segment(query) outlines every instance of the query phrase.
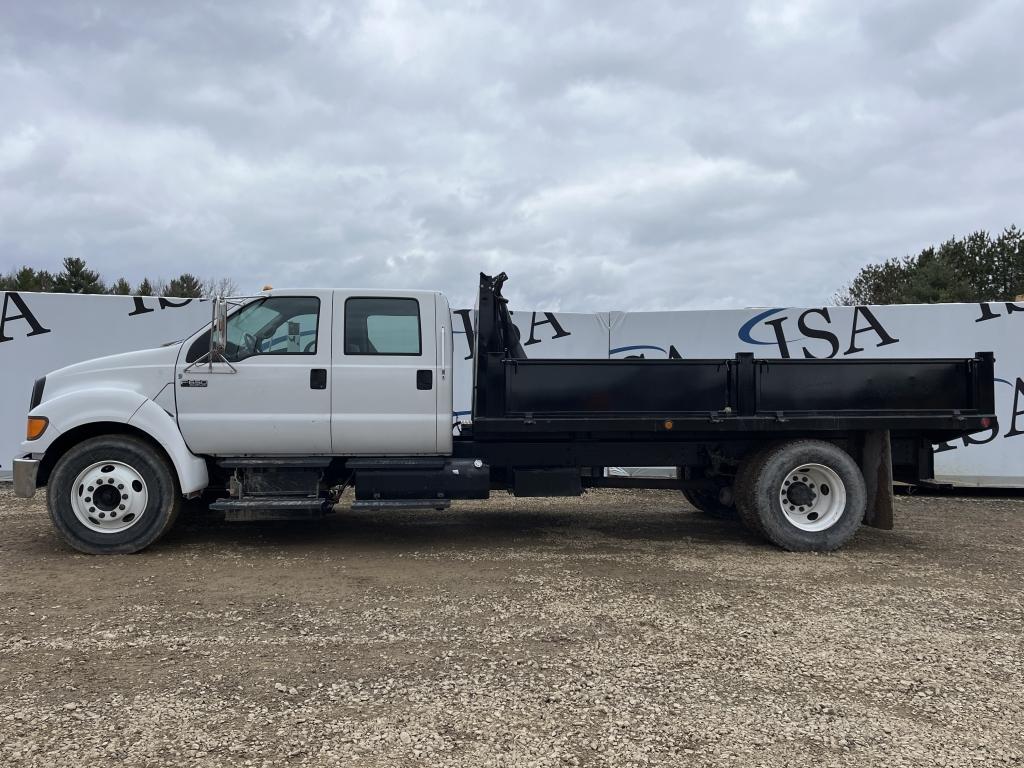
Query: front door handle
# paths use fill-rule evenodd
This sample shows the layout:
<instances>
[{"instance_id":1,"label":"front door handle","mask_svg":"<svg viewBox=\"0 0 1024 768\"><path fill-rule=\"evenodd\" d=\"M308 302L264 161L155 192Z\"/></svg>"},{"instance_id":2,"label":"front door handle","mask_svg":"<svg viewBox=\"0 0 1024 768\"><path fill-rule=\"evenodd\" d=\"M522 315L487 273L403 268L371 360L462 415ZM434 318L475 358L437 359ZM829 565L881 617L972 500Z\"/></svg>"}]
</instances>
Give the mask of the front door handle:
<instances>
[{"instance_id":1,"label":"front door handle","mask_svg":"<svg viewBox=\"0 0 1024 768\"><path fill-rule=\"evenodd\" d=\"M326 389L327 383L327 369L317 368L310 370L310 388L316 390L321 390Z\"/></svg>"},{"instance_id":2,"label":"front door handle","mask_svg":"<svg viewBox=\"0 0 1024 768\"><path fill-rule=\"evenodd\" d=\"M416 384L417 390L431 390L433 382L433 371L430 369L417 370L416 377Z\"/></svg>"}]
</instances>

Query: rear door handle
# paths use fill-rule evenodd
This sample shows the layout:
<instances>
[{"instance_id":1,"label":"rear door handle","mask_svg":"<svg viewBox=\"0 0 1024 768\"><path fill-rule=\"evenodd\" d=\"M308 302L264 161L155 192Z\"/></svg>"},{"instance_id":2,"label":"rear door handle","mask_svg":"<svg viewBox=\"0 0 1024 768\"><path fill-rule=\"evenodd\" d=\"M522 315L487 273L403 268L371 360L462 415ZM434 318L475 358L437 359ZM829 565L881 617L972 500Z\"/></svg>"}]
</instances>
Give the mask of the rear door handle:
<instances>
[{"instance_id":1,"label":"rear door handle","mask_svg":"<svg viewBox=\"0 0 1024 768\"><path fill-rule=\"evenodd\" d=\"M321 390L326 389L327 381L327 373L326 369L310 369L310 388L316 390Z\"/></svg>"},{"instance_id":2,"label":"rear door handle","mask_svg":"<svg viewBox=\"0 0 1024 768\"><path fill-rule=\"evenodd\" d=\"M428 390L432 389L433 379L433 371L429 369L417 370L416 377L416 384L417 390Z\"/></svg>"}]
</instances>

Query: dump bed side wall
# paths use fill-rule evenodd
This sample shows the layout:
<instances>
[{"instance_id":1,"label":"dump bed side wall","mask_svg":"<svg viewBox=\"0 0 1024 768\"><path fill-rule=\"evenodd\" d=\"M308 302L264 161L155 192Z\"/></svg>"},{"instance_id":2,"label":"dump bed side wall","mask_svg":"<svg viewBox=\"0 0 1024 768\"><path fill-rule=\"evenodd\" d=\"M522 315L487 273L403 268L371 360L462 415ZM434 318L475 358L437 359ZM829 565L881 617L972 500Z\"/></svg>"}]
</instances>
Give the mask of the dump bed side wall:
<instances>
[{"instance_id":1,"label":"dump bed side wall","mask_svg":"<svg viewBox=\"0 0 1024 768\"><path fill-rule=\"evenodd\" d=\"M991 413L991 403L979 381L984 359L928 360L754 360L741 356L734 360L504 360L503 416L529 415L551 417L596 414L603 416L653 415L667 418L686 414L716 412L749 415L784 412L796 414L912 414Z\"/></svg>"},{"instance_id":2,"label":"dump bed side wall","mask_svg":"<svg viewBox=\"0 0 1024 768\"><path fill-rule=\"evenodd\" d=\"M505 408L507 413L597 413L604 414L667 413L719 410L730 404L730 369L725 361L706 362L685 360L538 360L510 362L505 369Z\"/></svg>"},{"instance_id":3,"label":"dump bed side wall","mask_svg":"<svg viewBox=\"0 0 1024 768\"><path fill-rule=\"evenodd\" d=\"M758 409L768 411L835 411L858 410L881 412L975 410L978 405L973 398L972 377L973 360L916 361L842 360L760 361L756 362Z\"/></svg>"}]
</instances>

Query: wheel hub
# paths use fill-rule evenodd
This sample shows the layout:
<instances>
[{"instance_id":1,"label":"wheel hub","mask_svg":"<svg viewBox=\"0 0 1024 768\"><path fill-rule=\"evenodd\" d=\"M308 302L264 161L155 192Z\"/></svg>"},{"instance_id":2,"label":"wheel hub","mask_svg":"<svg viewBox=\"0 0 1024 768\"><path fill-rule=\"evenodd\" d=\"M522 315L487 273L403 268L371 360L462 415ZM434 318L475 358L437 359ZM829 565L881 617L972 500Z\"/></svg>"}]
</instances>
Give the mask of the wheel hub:
<instances>
[{"instance_id":1,"label":"wheel hub","mask_svg":"<svg viewBox=\"0 0 1024 768\"><path fill-rule=\"evenodd\" d=\"M779 500L783 514L789 523L802 530L809 531L820 531L828 529L841 518L846 506L846 495L845 486L837 473L830 467L820 464L811 464L801 466L789 472L783 482L779 492Z\"/></svg>"},{"instance_id":2,"label":"wheel hub","mask_svg":"<svg viewBox=\"0 0 1024 768\"><path fill-rule=\"evenodd\" d=\"M120 503L122 494L114 486L107 484L96 488L94 492L92 501L98 510L109 512L114 511Z\"/></svg>"},{"instance_id":3,"label":"wheel hub","mask_svg":"<svg viewBox=\"0 0 1024 768\"><path fill-rule=\"evenodd\" d=\"M137 524L145 512L148 502L148 488L142 475L130 465L117 461L97 462L81 471L76 478L71 491L71 506L76 517L86 528L99 533L119 533Z\"/></svg>"},{"instance_id":4,"label":"wheel hub","mask_svg":"<svg viewBox=\"0 0 1024 768\"><path fill-rule=\"evenodd\" d=\"M817 495L810 485L802 481L798 480L790 485L787 490L787 497L790 503L797 506L808 506L812 504Z\"/></svg>"}]
</instances>

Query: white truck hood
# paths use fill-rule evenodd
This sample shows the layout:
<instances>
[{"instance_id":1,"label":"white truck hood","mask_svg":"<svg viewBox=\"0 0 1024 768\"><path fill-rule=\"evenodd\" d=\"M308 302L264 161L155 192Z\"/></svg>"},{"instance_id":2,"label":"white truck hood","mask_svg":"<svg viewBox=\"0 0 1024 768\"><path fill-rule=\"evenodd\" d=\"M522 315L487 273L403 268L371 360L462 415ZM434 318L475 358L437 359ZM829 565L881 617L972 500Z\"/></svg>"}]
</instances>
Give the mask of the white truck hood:
<instances>
[{"instance_id":1,"label":"white truck hood","mask_svg":"<svg viewBox=\"0 0 1024 768\"><path fill-rule=\"evenodd\" d=\"M173 383L175 365L182 343L175 343L167 346L125 353L97 358L70 365L47 374L42 402L76 390L106 388L130 390L150 399L155 399L166 385Z\"/></svg>"}]
</instances>

